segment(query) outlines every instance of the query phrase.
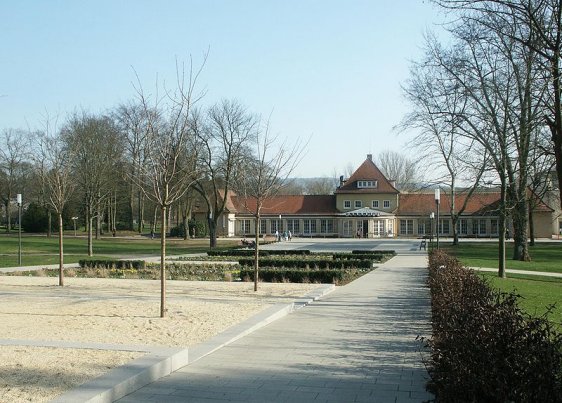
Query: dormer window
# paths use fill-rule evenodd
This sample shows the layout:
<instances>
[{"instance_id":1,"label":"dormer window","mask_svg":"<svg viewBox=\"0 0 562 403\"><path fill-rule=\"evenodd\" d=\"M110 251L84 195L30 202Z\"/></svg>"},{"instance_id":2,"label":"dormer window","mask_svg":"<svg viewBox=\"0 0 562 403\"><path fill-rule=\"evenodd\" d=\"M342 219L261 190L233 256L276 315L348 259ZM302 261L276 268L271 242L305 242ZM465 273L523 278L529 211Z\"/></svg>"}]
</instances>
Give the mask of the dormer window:
<instances>
[{"instance_id":1,"label":"dormer window","mask_svg":"<svg viewBox=\"0 0 562 403\"><path fill-rule=\"evenodd\" d=\"M357 187L360 188L377 188L378 182L379 181L373 180L361 180L357 181Z\"/></svg>"}]
</instances>

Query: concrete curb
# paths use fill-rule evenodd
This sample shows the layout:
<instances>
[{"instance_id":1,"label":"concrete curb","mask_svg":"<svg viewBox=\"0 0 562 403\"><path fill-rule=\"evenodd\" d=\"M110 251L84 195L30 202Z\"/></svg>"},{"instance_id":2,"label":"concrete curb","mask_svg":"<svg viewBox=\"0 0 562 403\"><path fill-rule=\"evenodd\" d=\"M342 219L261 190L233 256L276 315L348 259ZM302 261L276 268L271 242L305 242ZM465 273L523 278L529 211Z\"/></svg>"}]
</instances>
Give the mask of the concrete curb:
<instances>
[{"instance_id":1,"label":"concrete curb","mask_svg":"<svg viewBox=\"0 0 562 403\"><path fill-rule=\"evenodd\" d=\"M171 348L157 349L146 355L114 369L105 374L61 395L51 402L56 403L73 403L77 402L100 403L109 403L121 398L148 384L200 359L209 354L296 310L301 308L329 293L336 288L333 284L321 286L290 304L276 304L264 310L250 318L224 331L206 342L200 344L187 349Z\"/></svg>"}]
</instances>

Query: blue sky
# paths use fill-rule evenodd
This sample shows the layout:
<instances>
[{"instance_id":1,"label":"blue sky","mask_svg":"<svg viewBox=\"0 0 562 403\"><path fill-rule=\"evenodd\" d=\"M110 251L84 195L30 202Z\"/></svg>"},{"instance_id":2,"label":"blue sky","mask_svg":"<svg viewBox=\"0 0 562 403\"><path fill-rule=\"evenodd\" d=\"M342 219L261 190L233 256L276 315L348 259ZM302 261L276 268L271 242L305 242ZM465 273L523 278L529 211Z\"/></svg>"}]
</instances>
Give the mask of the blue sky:
<instances>
[{"instance_id":1,"label":"blue sky","mask_svg":"<svg viewBox=\"0 0 562 403\"><path fill-rule=\"evenodd\" d=\"M187 61L191 54L197 64L209 48L209 56L198 86L207 92L202 104L211 104L223 98L236 98L251 111L267 117L271 113L272 132L291 142L310 138L306 156L294 174L304 177L339 175L350 164L356 168L370 152L375 155L384 149L404 152L404 144L414 133L399 136L391 130L407 111L399 86L408 78L409 61L420 57L424 31L435 28L441 16L427 0L316 1L298 0L272 1L182 0L138 0L44 1L20 0L0 2L2 20L0 95L0 128L38 128L46 111L63 119L68 113L80 108L97 114L135 97L133 86L136 71L144 88L152 89L156 80L173 83L175 75L175 60Z\"/></svg>"}]
</instances>

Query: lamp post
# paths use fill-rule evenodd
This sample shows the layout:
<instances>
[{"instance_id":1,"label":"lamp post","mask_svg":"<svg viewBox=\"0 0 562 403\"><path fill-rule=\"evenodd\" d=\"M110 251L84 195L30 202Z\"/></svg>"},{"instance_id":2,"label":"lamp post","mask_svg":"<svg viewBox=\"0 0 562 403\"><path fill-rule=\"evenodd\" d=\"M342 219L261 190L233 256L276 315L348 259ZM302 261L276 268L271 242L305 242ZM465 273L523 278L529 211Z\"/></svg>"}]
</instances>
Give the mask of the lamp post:
<instances>
[{"instance_id":1,"label":"lamp post","mask_svg":"<svg viewBox=\"0 0 562 403\"><path fill-rule=\"evenodd\" d=\"M18 208L18 241L19 245L18 252L18 265L21 266L22 262L22 254L21 233L21 220L22 198L22 194L17 194L16 200Z\"/></svg>"},{"instance_id":2,"label":"lamp post","mask_svg":"<svg viewBox=\"0 0 562 403\"><path fill-rule=\"evenodd\" d=\"M430 247L432 247L433 239L433 224L435 216L434 212L431 212L430 215Z\"/></svg>"},{"instance_id":3,"label":"lamp post","mask_svg":"<svg viewBox=\"0 0 562 403\"><path fill-rule=\"evenodd\" d=\"M439 223L440 203L440 189L438 188L436 189L435 190L435 198L437 213L436 232L436 240L437 244L436 245L437 249L439 249L439 229L440 221Z\"/></svg>"},{"instance_id":4,"label":"lamp post","mask_svg":"<svg viewBox=\"0 0 562 403\"><path fill-rule=\"evenodd\" d=\"M77 236L76 231L77 231L76 228L76 220L79 218L75 216L71 218L73 221L74 233L74 237L76 237Z\"/></svg>"}]
</instances>

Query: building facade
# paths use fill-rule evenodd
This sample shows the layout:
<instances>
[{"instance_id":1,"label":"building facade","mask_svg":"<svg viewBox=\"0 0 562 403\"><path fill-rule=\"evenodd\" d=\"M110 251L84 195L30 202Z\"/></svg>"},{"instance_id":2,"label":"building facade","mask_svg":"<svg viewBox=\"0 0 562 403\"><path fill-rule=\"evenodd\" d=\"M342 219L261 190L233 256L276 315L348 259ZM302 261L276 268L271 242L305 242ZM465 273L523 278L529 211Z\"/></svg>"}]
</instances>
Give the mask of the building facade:
<instances>
[{"instance_id":1,"label":"building facade","mask_svg":"<svg viewBox=\"0 0 562 403\"><path fill-rule=\"evenodd\" d=\"M340 177L340 183L333 195L308 195L278 196L267 199L261 210L259 229L254 219L255 201L230 193L227 205L227 212L219 219L218 236L237 237L255 236L257 230L260 235L272 235L289 231L295 237L344 237L379 238L432 236L438 229L441 236L453 236L449 195L441 194L439 223L435 222L436 205L433 192L401 193L393 181L386 179L369 155L359 168L346 180ZM459 237L497 237L499 225L498 214L499 192L492 190L476 191L467 201L464 193L455 197L456 206L467 204L458 222ZM562 232L562 221L558 198L554 197L549 201L541 200L535 203L532 214L535 237L549 238ZM551 206L555 200L558 204Z\"/></svg>"}]
</instances>

